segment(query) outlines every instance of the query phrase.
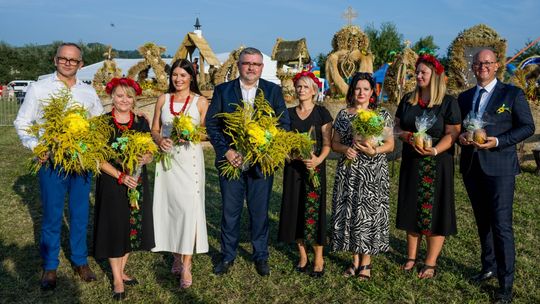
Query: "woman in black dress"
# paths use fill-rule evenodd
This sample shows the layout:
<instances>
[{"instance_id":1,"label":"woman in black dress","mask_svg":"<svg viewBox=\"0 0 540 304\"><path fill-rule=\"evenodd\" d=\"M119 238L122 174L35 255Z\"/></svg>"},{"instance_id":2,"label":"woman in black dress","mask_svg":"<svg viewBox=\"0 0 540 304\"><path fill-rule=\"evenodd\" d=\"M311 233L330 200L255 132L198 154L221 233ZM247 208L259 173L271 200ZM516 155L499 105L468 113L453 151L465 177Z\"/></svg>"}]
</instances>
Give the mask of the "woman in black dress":
<instances>
[{"instance_id":1,"label":"woman in black dress","mask_svg":"<svg viewBox=\"0 0 540 304\"><path fill-rule=\"evenodd\" d=\"M320 83L313 73L303 71L293 78L297 96L299 100L299 105L288 109L291 122L291 130L303 133L311 131L312 138L317 139L311 159L293 160L284 167L283 192L278 236L278 240L287 243L296 242L299 252L300 259L295 269L300 272L306 272L309 262L306 249L306 245L312 245L314 252L314 264L312 276L321 277L324 273L323 245L325 244L326 216L326 167L325 160L330 151L330 147L332 124L332 117L326 108L315 104ZM319 177L320 185L316 185L310 181L308 169L312 170Z\"/></svg>"},{"instance_id":2,"label":"woman in black dress","mask_svg":"<svg viewBox=\"0 0 540 304\"><path fill-rule=\"evenodd\" d=\"M401 269L409 271L414 268L422 235L426 235L427 245L427 254L423 266L418 275L419 278L432 278L436 273L436 263L446 236L457 234L454 200L454 169L453 158L454 150L453 145L460 132L461 117L458 105L453 97L446 95L445 75L443 66L431 55L425 54L420 56L416 63L416 74L417 86L414 92L406 95L401 101L396 112L395 129L400 139L404 141L400 171L396 228L407 231L407 241L408 259ZM415 143L413 134L418 131L415 125L416 118L424 114L436 116L436 121L426 133L432 137L432 147L421 147Z\"/></svg>"},{"instance_id":3,"label":"woman in black dress","mask_svg":"<svg viewBox=\"0 0 540 304\"><path fill-rule=\"evenodd\" d=\"M125 273L125 268L130 252L137 250L149 250L154 247L154 240L152 206L147 173L145 165L152 161L152 154L146 154L139 161L143 165L139 183L138 179L122 171L121 166L114 160L101 164L102 173L96 180L96 190L94 236L94 258L108 258L110 263L113 276L113 299L118 300L125 298L124 285L133 285L138 283L136 279L132 278ZM135 115L132 111L134 105L135 95L140 95L141 89L135 81L125 78L115 78L107 86L107 93L111 94L113 105L112 111L106 115L110 115L110 123L114 130L109 143L113 143L126 130L134 130L142 132L150 132L149 124L143 116ZM131 207L128 197L127 190L136 188L141 192L139 202L140 209Z\"/></svg>"},{"instance_id":4,"label":"woman in black dress","mask_svg":"<svg viewBox=\"0 0 540 304\"><path fill-rule=\"evenodd\" d=\"M371 276L371 256L388 251L389 247L389 178L386 154L394 150L394 138L392 132L392 119L390 114L385 108L377 108L375 88L376 84L371 74L367 73L356 73L352 79L346 96L347 106L338 113L334 123L334 135L332 139L332 149L342 155L337 165L332 199L331 236L331 251L347 251L352 253L352 263L344 272L345 277L357 277L361 280L368 280ZM355 141L352 123L353 119L358 115L358 110L375 110L384 119L384 130L380 137L381 145L374 144L369 141Z\"/></svg>"}]
</instances>

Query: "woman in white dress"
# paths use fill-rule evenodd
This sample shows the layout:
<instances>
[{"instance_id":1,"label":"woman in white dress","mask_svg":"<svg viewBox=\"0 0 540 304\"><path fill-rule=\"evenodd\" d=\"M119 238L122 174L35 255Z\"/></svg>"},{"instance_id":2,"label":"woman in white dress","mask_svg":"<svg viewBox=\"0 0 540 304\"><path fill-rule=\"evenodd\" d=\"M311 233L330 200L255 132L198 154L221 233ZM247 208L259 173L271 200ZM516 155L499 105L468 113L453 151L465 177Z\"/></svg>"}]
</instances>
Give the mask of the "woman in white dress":
<instances>
[{"instance_id":1,"label":"woman in white dress","mask_svg":"<svg viewBox=\"0 0 540 304\"><path fill-rule=\"evenodd\" d=\"M168 93L161 95L156 103L151 132L154 139L162 151L170 153L172 166L164 169L163 162L158 162L156 166L153 204L155 243L155 248L151 251L162 251L173 252L174 260L171 272L180 277L180 288L189 288L192 283L191 267L193 253L203 253L208 252L208 244L205 211L205 182L204 159L201 145L190 142L173 143L170 137L173 118L183 112L191 117L194 124L204 124L208 103L207 99L201 95L192 63L187 60L179 59L172 64L169 75L169 86Z\"/></svg>"}]
</instances>

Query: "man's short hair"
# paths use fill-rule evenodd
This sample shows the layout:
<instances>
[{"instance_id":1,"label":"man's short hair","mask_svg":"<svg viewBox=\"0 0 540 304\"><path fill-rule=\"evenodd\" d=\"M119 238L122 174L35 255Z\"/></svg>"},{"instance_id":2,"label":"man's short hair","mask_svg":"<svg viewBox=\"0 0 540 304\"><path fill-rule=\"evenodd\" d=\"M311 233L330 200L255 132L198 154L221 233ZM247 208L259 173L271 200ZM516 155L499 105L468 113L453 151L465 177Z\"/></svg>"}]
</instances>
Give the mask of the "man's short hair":
<instances>
[{"instance_id":1,"label":"man's short hair","mask_svg":"<svg viewBox=\"0 0 540 304\"><path fill-rule=\"evenodd\" d=\"M253 47L246 47L241 51L239 55L239 59L242 58L243 55L259 55L262 57L263 57L262 52L259 50Z\"/></svg>"},{"instance_id":2,"label":"man's short hair","mask_svg":"<svg viewBox=\"0 0 540 304\"><path fill-rule=\"evenodd\" d=\"M56 55L57 57L59 53L61 48L65 46L71 46L77 48L79 50L81 59L83 58L83 51L81 47L78 44L70 42L64 42L59 45L56 51Z\"/></svg>"}]
</instances>

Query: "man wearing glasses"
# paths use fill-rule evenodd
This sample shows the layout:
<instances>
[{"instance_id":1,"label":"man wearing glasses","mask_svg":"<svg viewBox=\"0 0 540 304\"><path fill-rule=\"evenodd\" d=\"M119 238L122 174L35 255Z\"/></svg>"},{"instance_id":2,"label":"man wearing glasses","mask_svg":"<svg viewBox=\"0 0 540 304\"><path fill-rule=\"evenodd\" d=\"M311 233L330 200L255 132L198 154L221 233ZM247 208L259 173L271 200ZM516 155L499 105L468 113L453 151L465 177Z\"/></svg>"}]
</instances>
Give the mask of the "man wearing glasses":
<instances>
[{"instance_id":1,"label":"man wearing glasses","mask_svg":"<svg viewBox=\"0 0 540 304\"><path fill-rule=\"evenodd\" d=\"M259 166L251 166L245 169L238 180L230 180L220 175L220 185L222 200L221 240L221 261L214 267L214 273L220 275L226 273L234 262L239 241L240 229L240 218L245 198L250 216L251 240L253 251L252 257L257 271L261 276L269 275L268 256L268 245L269 227L268 210L273 181L273 176L264 177ZM236 109L235 105L244 102L253 103L257 94L262 91L277 115L280 116L280 124L283 129L290 130L290 123L281 88L277 85L260 78L264 66L262 53L257 49L249 47L241 51L238 62L239 78L215 87L212 100L206 118L206 128L212 144L216 152L216 159L215 163L219 170L220 161L226 160L236 167L242 167L243 162L242 155L232 146L230 137L223 133L224 125L222 118L215 118L216 113L232 112Z\"/></svg>"},{"instance_id":2,"label":"man wearing glasses","mask_svg":"<svg viewBox=\"0 0 540 304\"><path fill-rule=\"evenodd\" d=\"M91 181L91 175L66 174L61 172L61 168L54 168L50 165L43 165L38 173L43 211L41 227L40 254L43 260L43 272L41 280L41 289L50 291L56 287L56 270L59 264L60 239L65 197L67 192L69 197L69 234L71 253L70 260L75 271L81 279L87 282L96 280L96 276L88 266L86 237L89 214L89 196ZM37 138L27 133L27 129L34 123L43 121L43 102L53 94L64 88L68 88L72 92L73 102L83 105L93 117L103 113L102 105L94 89L76 78L77 71L83 66L82 52L79 46L73 43L63 43L58 47L54 61L56 68L56 73L48 78L31 84L14 123L18 135L23 145L32 150L37 146L38 142ZM38 160L44 163L50 160L48 158Z\"/></svg>"},{"instance_id":3,"label":"man wearing glasses","mask_svg":"<svg viewBox=\"0 0 540 304\"><path fill-rule=\"evenodd\" d=\"M481 271L470 279L476 283L481 283L497 276L499 283L499 289L496 295L496 303L511 303L515 268L515 249L512 222L512 208L515 186L515 177L520 171L515 145L534 134L535 126L528 103L522 90L516 87L502 83L495 76L499 66L496 55L492 50L484 49L475 54L472 67L477 81L477 85L459 95L458 100L463 118L471 112L476 113L489 124L485 127L488 139L482 144L467 140L465 133L460 135L459 142L462 147L460 167L466 189L474 212L481 244Z\"/></svg>"}]
</instances>

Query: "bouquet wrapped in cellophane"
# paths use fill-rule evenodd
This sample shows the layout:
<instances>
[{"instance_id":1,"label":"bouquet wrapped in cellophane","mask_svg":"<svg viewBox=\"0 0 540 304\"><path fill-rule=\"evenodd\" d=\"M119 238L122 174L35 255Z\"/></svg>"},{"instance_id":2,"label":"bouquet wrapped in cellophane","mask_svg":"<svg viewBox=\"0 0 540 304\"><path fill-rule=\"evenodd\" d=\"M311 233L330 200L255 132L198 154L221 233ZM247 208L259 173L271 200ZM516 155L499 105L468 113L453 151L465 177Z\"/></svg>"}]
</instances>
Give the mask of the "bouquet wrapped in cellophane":
<instances>
[{"instance_id":1,"label":"bouquet wrapped in cellophane","mask_svg":"<svg viewBox=\"0 0 540 304\"><path fill-rule=\"evenodd\" d=\"M44 122L30 127L28 132L38 138L38 144L33 151L33 159L30 166L33 173L37 173L43 164L39 160L45 158L49 153L49 158L55 168L59 166L65 174L91 172L95 174L100 174L100 164L110 158L114 153L108 143L113 128L108 123L109 118L104 116L89 117L89 113L81 105L72 102L73 97L70 91L66 88L50 95L48 99L44 100L43 115Z\"/></svg>"},{"instance_id":2,"label":"bouquet wrapped in cellophane","mask_svg":"<svg viewBox=\"0 0 540 304\"><path fill-rule=\"evenodd\" d=\"M314 146L316 142L312 137L313 127L308 132L300 133L294 133L295 139L292 143L290 158L299 158L304 160L307 159L311 159ZM314 188L320 188L320 182L318 174L315 168L309 168L308 171L309 175L309 179Z\"/></svg>"},{"instance_id":3,"label":"bouquet wrapped in cellophane","mask_svg":"<svg viewBox=\"0 0 540 304\"><path fill-rule=\"evenodd\" d=\"M116 138L116 141L110 145L116 153L115 158L119 160L121 166L123 171L137 179L138 179L141 173L142 167L139 162L140 158L147 153L154 154L158 151L157 145L154 142L149 132L141 132L130 130L128 130L123 132L121 137ZM140 193L137 188L132 189L128 189L128 195L130 203L133 208L139 209L138 200L139 202Z\"/></svg>"},{"instance_id":4,"label":"bouquet wrapped in cellophane","mask_svg":"<svg viewBox=\"0 0 540 304\"><path fill-rule=\"evenodd\" d=\"M217 114L216 117L223 118L225 125L223 132L231 137L232 141L231 145L238 153L242 154L244 164L243 168L234 168L227 160L223 160L220 166L221 174L230 179L238 179L242 171L254 165L259 165L264 176L272 175L278 168L283 168L295 140L295 133L289 132L279 128L279 118L266 100L261 90L255 99L253 105L249 103L245 102L236 105L236 109L234 112Z\"/></svg>"}]
</instances>

